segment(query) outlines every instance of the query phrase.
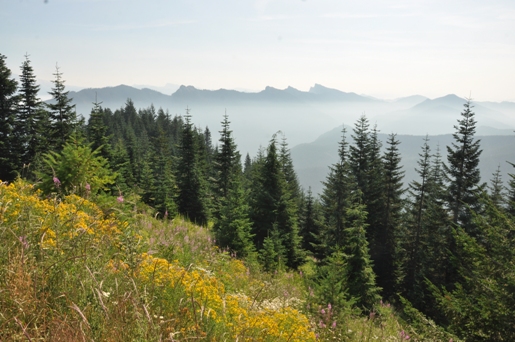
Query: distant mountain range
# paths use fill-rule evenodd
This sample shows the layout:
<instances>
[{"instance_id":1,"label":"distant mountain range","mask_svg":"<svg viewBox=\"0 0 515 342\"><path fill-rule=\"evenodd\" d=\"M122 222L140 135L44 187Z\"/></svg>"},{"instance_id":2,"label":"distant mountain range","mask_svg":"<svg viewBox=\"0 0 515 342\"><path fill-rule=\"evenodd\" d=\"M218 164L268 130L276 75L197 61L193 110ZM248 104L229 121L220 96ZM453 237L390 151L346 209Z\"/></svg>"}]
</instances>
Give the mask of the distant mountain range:
<instances>
[{"instance_id":1,"label":"distant mountain range","mask_svg":"<svg viewBox=\"0 0 515 342\"><path fill-rule=\"evenodd\" d=\"M195 125L202 128L208 126L213 134L214 144L216 144L223 114L227 112L237 145L242 154L255 155L261 146L266 147L273 134L282 131L292 149L292 157L302 185L306 187L311 186L314 192L319 192L322 187L320 182L324 180L329 166L337 160L337 148L342 124L352 126L361 115L365 114L372 125L377 125L382 141L386 141L386 135L393 132L398 134L407 182L415 177L414 169L425 134L430 134L433 151L439 142L443 155L447 145L451 143L454 130L466 100L452 94L433 99L418 95L409 96L390 101L329 88L316 84L307 91L303 91L290 87L283 89L268 87L259 92L245 92L225 89L213 90L203 90L183 85L170 95L146 88L140 89L124 85L76 91L70 91L69 95L73 100L78 112L87 118L95 101L101 102L102 107L115 110L125 106L126 101L130 98L137 108L146 108L152 105L157 109L161 108L173 115L183 115L188 106ZM515 115L515 102L473 102L477 123L477 135L482 137L483 153L481 163L483 177L487 180L500 163L504 173L512 170L505 164L506 160L515 161L514 143Z\"/></svg>"},{"instance_id":2,"label":"distant mountain range","mask_svg":"<svg viewBox=\"0 0 515 342\"><path fill-rule=\"evenodd\" d=\"M243 154L248 153L255 155L260 145L266 146L272 135L280 130L285 134L291 146L313 141L326 132L342 124L352 125L362 114L366 115L372 124L376 124L381 132L415 135L452 133L465 99L452 94L431 100L419 94L390 101L375 98L350 92L345 92L316 84L307 91L301 91L291 87L280 89L269 87L255 93L224 89L214 90L203 90L190 86L180 86L171 96L147 88L139 89L124 85L94 89L90 88L69 92L78 112L87 118L95 101L101 102L103 107L115 110L124 106L129 97L137 108L146 108L153 104L156 109L161 107L173 115L184 115L186 107L190 108L194 123L200 127L209 126L216 139L222 117L226 111L229 116L237 144ZM511 102L474 102L479 135L510 135L515 127L515 103Z\"/></svg>"}]
</instances>

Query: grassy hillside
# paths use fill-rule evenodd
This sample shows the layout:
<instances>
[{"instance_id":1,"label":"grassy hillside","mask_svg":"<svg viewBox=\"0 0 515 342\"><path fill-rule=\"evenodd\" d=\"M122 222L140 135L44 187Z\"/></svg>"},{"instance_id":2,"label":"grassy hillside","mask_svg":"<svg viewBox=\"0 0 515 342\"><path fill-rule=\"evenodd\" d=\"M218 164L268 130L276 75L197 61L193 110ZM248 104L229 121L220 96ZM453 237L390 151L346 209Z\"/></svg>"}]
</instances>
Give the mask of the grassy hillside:
<instances>
[{"instance_id":1,"label":"grassy hillside","mask_svg":"<svg viewBox=\"0 0 515 342\"><path fill-rule=\"evenodd\" d=\"M399 341L407 340L449 341L450 337L412 311L410 316L417 325L409 326L388 304L378 303L374 311L364 315L350 309L332 307L330 303L320 303L312 290L313 261L306 263L299 272L262 273L256 264L247 264L215 246L209 228L196 226L180 218L164 221L155 219L150 211L133 199L109 197L83 198L72 194L63 198L42 197L32 184L20 180L11 184L1 183L0 188L0 321L0 341L187 341L191 340L234 341Z\"/></svg>"}]
</instances>

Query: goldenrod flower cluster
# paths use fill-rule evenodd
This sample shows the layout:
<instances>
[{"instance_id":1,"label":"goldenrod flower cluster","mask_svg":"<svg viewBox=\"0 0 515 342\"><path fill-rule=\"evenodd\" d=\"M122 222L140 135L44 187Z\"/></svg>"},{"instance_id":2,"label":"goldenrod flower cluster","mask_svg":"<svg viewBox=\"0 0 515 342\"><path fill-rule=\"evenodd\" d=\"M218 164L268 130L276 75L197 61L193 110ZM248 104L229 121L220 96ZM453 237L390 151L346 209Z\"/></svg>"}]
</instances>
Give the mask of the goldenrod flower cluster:
<instances>
[{"instance_id":1,"label":"goldenrod flower cluster","mask_svg":"<svg viewBox=\"0 0 515 342\"><path fill-rule=\"evenodd\" d=\"M228 331L231 336L230 340L249 341L315 341L315 336L310 328L310 324L306 316L291 307L284 307L275 309L262 307L251 298L241 294L232 294L226 293L224 285L208 271L196 268L187 269L179 265L177 261L167 262L169 261L145 253L141 262L138 277L150 286L165 286L171 291L183 293L182 301L184 305L179 312L182 318L192 323L192 327L179 333L195 330L201 320L205 326L218 326L214 329ZM242 262L235 260L234 269L241 269Z\"/></svg>"},{"instance_id":2,"label":"goldenrod flower cluster","mask_svg":"<svg viewBox=\"0 0 515 342\"><path fill-rule=\"evenodd\" d=\"M39 239L43 248L59 248L61 243L68 242L85 234L95 239L100 239L106 237L114 237L119 234L123 224L119 223L112 215L106 218L100 209L94 203L73 194L65 197L62 201L54 198L40 199L41 192L35 190L33 185L21 180L18 180L8 185L3 182L0 186L0 223L10 224L14 233L19 235L35 233L34 227L38 227ZM31 231L20 231L28 228L32 227Z\"/></svg>"},{"instance_id":3,"label":"goldenrod flower cluster","mask_svg":"<svg viewBox=\"0 0 515 342\"><path fill-rule=\"evenodd\" d=\"M178 340L197 339L237 341L315 341L315 334L307 317L290 305L275 306L254 295L242 293L243 284L250 281L249 272L244 263L210 247L206 251L214 260L209 262L192 259L190 265L144 252L145 243L140 243L144 235L151 240L143 227L128 227L127 223L121 222L112 214L107 215L93 202L72 194L60 199L51 197L43 198L41 193L25 181L19 180L10 184L0 183L0 226L4 235L12 237L10 246L15 246L20 254L22 272L29 272L24 263L30 261L34 268L41 267L42 271L29 274L27 280L37 273L40 280L32 283L43 284L54 293L47 297L42 286L38 293L41 310L53 310L53 315L39 315L36 322L29 311L25 312L27 323L20 325L6 316L12 333L21 327L19 332L49 338L54 330L40 330L41 324L53 324L58 311L62 320L77 318L66 326L77 333L99 340L116 333L120 340L135 337ZM184 235L181 244L192 244L191 253L201 251L200 241L188 240ZM29 260L26 256L30 253L43 253L47 259L36 257ZM17 313L15 297L9 304ZM22 292L18 289L10 292L15 296ZM169 241L170 245L178 248L179 244ZM131 327L125 325L127 320L132 320ZM101 252L101 260L94 254ZM82 331L81 324L89 328ZM130 313L132 318L122 316ZM48 269L55 276L49 276ZM266 284L253 284L258 287Z\"/></svg>"}]
</instances>

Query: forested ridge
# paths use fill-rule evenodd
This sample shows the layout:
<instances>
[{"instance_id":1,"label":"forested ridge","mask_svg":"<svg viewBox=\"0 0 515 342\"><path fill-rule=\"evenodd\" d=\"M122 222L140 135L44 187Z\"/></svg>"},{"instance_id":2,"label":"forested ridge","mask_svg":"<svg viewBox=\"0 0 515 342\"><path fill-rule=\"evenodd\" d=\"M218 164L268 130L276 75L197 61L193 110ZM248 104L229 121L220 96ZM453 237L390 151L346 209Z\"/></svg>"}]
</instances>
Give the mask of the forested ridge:
<instances>
[{"instance_id":1,"label":"forested ridge","mask_svg":"<svg viewBox=\"0 0 515 342\"><path fill-rule=\"evenodd\" d=\"M174 265L188 275L190 264L204 263L197 276L207 282L212 260L224 260L239 269L234 274L257 272L280 283L281 275L296 280L295 296L303 302L294 308L283 303L282 309L295 310L293 327L302 333L259 335L270 326L248 333L219 327L203 316L209 304L220 315L211 299L185 310L181 300L173 309L176 329L182 316L196 323L175 338L184 341L188 336L218 340L279 340L346 340L428 340L507 341L515 339L514 309L515 277L515 174L505 186L498 171L487 185L481 182L478 164L481 157L481 141L475 135L474 103L469 100L457 115L453 144L447 147L446 161L422 139L417 170L418 179L404 187L402 159L394 133L383 147L377 137L380 127L372 127L364 115L356 122L351 132L342 131L337 163L330 165L322 194L317 197L299 185L285 136L279 130L253 158L241 155L232 134L229 115L221 113L220 140L213 143L210 128L194 126L194 109L186 108L183 116L171 116L164 108L136 108L130 99L119 109L104 108L96 102L87 122L75 113L60 69L56 68L51 104L41 102L35 74L28 56L23 60L19 82L13 78L0 54L0 178L4 183L0 199L0 231L6 247L2 248L0 274L12 274L15 261L21 265L47 258L53 248L58 259L60 248L71 257L57 266L46 264L47 270L66 266L75 256L74 248L82 246L70 231L65 248L47 230L34 232L32 244L39 245L40 253L30 248L21 220L29 222L32 215L9 213L16 200L11 189L35 188L33 202L53 200L54 206L80 203L80 197L98 206L93 211L100 222L117 219L131 227L143 223L161 227L158 235L150 228L130 234L109 231L92 233L91 242L112 268L153 287L148 264L165 273ZM184 252L189 239L182 235L179 249L175 230L181 217L189 221L188 228L205 238L206 254L202 263ZM0 300L0 325L29 338L31 323L45 317L20 319L11 302ZM145 310L151 306L160 318L167 298L198 295L184 288L180 295L171 290L163 297L147 293ZM91 339L103 339L107 320L96 317L103 327L86 324L86 315L76 308L84 318L83 325L69 325L70 332L80 326ZM245 287L232 278L218 294L226 304L231 287ZM2 277L0 289L11 295L12 277ZM253 306L232 298L246 308L245 318L265 320L250 313ZM51 288L49 279L40 284L30 283L36 292ZM131 319L154 321L137 312L134 298ZM119 248L117 257L107 257L101 248ZM157 322L152 336L168 338ZM361 332L349 325L353 320L366 322ZM115 314L97 303L102 316L113 318ZM216 257L209 248L210 244L218 246ZM148 254L130 254L133 247ZM37 215L49 215L50 209L43 209ZM67 297L59 290L51 295ZM107 239L118 240L107 247ZM64 308L79 304L68 302ZM102 300L101 292L93 301Z\"/></svg>"}]
</instances>

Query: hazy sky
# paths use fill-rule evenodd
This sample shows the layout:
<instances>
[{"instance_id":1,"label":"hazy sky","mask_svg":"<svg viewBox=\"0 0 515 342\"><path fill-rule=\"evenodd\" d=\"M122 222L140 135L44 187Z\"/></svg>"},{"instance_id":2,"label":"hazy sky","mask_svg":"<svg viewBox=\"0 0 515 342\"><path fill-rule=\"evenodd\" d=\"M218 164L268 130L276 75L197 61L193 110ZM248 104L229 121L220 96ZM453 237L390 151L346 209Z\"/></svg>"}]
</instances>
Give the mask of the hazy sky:
<instances>
[{"instance_id":1,"label":"hazy sky","mask_svg":"<svg viewBox=\"0 0 515 342\"><path fill-rule=\"evenodd\" d=\"M432 98L451 93L464 97L471 93L474 100L515 101L515 0L407 0L403 1L373 0L223 0L0 0L0 53L7 55L7 65L17 74L25 54L29 53L37 78L50 80L57 61L68 85L84 87L114 86L119 84L163 86L168 83L191 85L204 89L244 89L258 91L269 85L280 89L291 86L304 91L316 83L341 90L385 98L393 98L415 94L421 94Z\"/></svg>"}]
</instances>

